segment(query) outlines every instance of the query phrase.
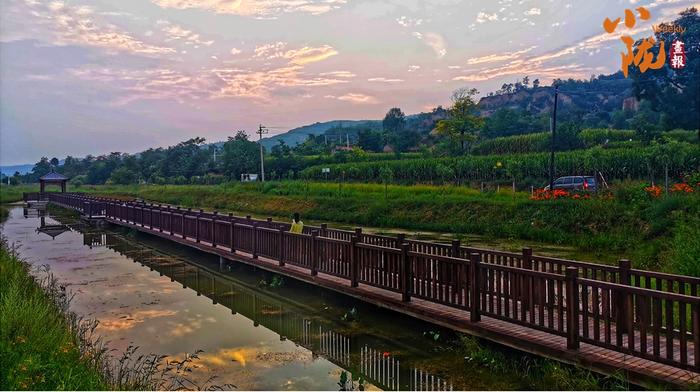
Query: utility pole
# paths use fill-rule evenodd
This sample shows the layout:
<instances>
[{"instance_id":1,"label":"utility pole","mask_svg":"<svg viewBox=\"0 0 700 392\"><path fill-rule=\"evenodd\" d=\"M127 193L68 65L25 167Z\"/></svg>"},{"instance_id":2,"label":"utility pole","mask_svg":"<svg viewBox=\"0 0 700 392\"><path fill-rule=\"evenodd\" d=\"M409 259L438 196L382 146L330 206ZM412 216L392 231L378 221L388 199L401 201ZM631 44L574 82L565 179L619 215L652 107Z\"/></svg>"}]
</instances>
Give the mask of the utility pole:
<instances>
[{"instance_id":1,"label":"utility pole","mask_svg":"<svg viewBox=\"0 0 700 392\"><path fill-rule=\"evenodd\" d=\"M554 166L555 152L556 130L556 116L557 112L558 92L558 86L555 86L554 97L554 102L553 115L551 120L552 136L551 141L549 169L550 188L550 192L554 192Z\"/></svg>"},{"instance_id":2,"label":"utility pole","mask_svg":"<svg viewBox=\"0 0 700 392\"><path fill-rule=\"evenodd\" d=\"M269 130L261 125L259 125L259 129L255 132L259 135L260 156L261 178L262 182L266 181L265 180L264 163L264 152L262 142L262 134L266 134L270 131Z\"/></svg>"}]
</instances>

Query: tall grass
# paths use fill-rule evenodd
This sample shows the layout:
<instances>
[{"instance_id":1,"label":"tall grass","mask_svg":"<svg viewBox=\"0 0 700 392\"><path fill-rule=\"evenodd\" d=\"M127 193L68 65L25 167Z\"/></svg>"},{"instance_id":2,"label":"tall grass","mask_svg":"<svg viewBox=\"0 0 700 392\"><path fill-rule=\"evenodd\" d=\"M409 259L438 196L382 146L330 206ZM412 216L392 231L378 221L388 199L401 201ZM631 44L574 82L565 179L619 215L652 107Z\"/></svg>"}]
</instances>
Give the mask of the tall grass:
<instances>
[{"instance_id":1,"label":"tall grass","mask_svg":"<svg viewBox=\"0 0 700 392\"><path fill-rule=\"evenodd\" d=\"M501 350L495 350L482 344L477 338L467 335L461 335L455 345L467 362L473 365L486 368L494 372L519 376L525 383L522 389L543 390L629 390L630 384L621 374L615 374L605 377L585 369L567 365L551 360L523 354L515 354Z\"/></svg>"},{"instance_id":2,"label":"tall grass","mask_svg":"<svg viewBox=\"0 0 700 392\"><path fill-rule=\"evenodd\" d=\"M0 204L17 202L23 200L23 192L38 192L39 188L38 184L32 184L12 185L0 184Z\"/></svg>"},{"instance_id":3,"label":"tall grass","mask_svg":"<svg viewBox=\"0 0 700 392\"><path fill-rule=\"evenodd\" d=\"M3 238L0 242L0 390L182 390L231 389L229 385L214 385L214 376L199 384L190 379L190 374L199 353L187 354L182 359L170 358L154 354L140 355L136 346L130 346L118 357L112 357L106 347L94 333L97 321L82 318L68 309L71 297L45 266L36 273L37 279L32 275L30 266L19 258Z\"/></svg>"}]
</instances>

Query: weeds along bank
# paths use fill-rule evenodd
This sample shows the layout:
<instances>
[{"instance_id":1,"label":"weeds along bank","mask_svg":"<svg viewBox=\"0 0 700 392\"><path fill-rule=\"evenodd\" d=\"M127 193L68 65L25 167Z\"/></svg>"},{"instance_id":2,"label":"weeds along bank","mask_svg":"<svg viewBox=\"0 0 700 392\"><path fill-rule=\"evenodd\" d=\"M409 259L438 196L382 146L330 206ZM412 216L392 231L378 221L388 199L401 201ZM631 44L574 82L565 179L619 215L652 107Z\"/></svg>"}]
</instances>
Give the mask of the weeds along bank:
<instances>
[{"instance_id":1,"label":"weeds along bank","mask_svg":"<svg viewBox=\"0 0 700 392\"><path fill-rule=\"evenodd\" d=\"M38 282L29 274L29 266L15 257L8 248L7 244L3 242L0 248L0 320L0 390L83 390L106 389L109 385L101 371L103 363L98 351L93 350L87 341L90 330L90 326L81 322L66 310L68 301L65 294L49 276Z\"/></svg>"},{"instance_id":2,"label":"weeds along bank","mask_svg":"<svg viewBox=\"0 0 700 392\"><path fill-rule=\"evenodd\" d=\"M484 193L464 187L446 186L386 186L375 184L341 184L286 181L261 184L232 183L214 186L157 186L153 185L80 187L81 191L113 196L138 197L158 202L233 212L239 214L250 213L285 217L299 211L304 218L357 225L445 232L458 234L478 234L497 239L513 239L576 246L588 260L610 262L622 256L632 259L636 267L645 268L696 276L700 276L700 192L672 192L667 196L653 197L641 184L629 183L617 186L611 194L585 199L532 200L529 193L494 192Z\"/></svg>"}]
</instances>

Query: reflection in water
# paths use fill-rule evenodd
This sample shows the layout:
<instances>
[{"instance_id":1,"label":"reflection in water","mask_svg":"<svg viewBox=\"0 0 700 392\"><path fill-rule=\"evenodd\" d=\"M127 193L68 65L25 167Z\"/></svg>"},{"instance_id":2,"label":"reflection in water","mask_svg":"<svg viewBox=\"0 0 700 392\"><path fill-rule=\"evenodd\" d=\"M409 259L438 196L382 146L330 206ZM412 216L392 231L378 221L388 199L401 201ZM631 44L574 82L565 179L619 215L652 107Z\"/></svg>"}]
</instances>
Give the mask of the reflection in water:
<instances>
[{"instance_id":1,"label":"reflection in water","mask_svg":"<svg viewBox=\"0 0 700 392\"><path fill-rule=\"evenodd\" d=\"M261 325L277 333L281 340L288 339L312 352L314 356L321 356L348 371L351 376L359 376L378 387L387 390L452 390L454 385L426 371L409 365L404 365L389 352L376 349L372 337L361 334L347 336L334 330L335 325L308 313L307 309L299 309L288 303L273 292L259 290L222 274L229 267L220 263L218 271L194 265L174 257L161 254L155 249L147 247L134 249L134 244L123 237L115 234L84 231L83 236L85 246L104 246L123 254L159 273L181 283L183 287L193 289L199 295L203 295L211 299L213 304L221 304L251 320L254 326ZM218 353L217 356L203 355L204 361L222 364L232 359L245 367L247 358L255 354L245 349Z\"/></svg>"},{"instance_id":2,"label":"reflection in water","mask_svg":"<svg viewBox=\"0 0 700 392\"><path fill-rule=\"evenodd\" d=\"M14 209L3 228L10 241L23 243L25 255L39 263L49 262L59 278L69 280L71 289L77 293L75 307L80 313L100 320L98 332L117 350L123 350L132 340L144 350L178 357L187 352L203 349L192 376L204 379L215 373L219 384L230 383L242 389L338 389L345 376L355 388L396 390L517 389L516 381L474 369L467 372L463 360L456 351L447 349L423 337L422 332L436 327L286 278L281 288L260 288L260 279L271 280L272 274L238 263L223 262L218 258L150 236L124 230L105 230L89 226L72 217L54 216ZM54 241L35 229L56 226L63 228ZM353 307L358 308L358 321L342 321L343 314ZM20 212L27 219L17 219ZM123 263L129 259L137 264Z\"/></svg>"}]
</instances>

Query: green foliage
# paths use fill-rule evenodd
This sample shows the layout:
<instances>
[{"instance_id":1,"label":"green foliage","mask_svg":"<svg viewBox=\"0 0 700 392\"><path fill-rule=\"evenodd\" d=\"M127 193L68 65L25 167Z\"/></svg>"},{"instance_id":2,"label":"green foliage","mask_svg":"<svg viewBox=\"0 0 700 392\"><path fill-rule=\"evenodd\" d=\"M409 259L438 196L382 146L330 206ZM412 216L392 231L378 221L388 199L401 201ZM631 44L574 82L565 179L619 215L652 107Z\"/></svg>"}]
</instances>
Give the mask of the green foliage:
<instances>
[{"instance_id":1,"label":"green foliage","mask_svg":"<svg viewBox=\"0 0 700 392\"><path fill-rule=\"evenodd\" d=\"M453 93L452 97L453 105L449 110L449 117L438 122L436 126L436 131L438 135L445 136L460 147L460 152L465 152L469 145L477 140L480 132L484 124L484 119L477 114L477 104L475 100L478 91L475 89L459 89Z\"/></svg>"},{"instance_id":2,"label":"green foliage","mask_svg":"<svg viewBox=\"0 0 700 392\"><path fill-rule=\"evenodd\" d=\"M259 173L260 169L260 164L259 147L255 142L249 141L247 135L240 130L234 137L229 139L223 146L223 163L225 174L229 179L235 180L239 179L241 174L248 173Z\"/></svg>"},{"instance_id":3,"label":"green foliage","mask_svg":"<svg viewBox=\"0 0 700 392\"><path fill-rule=\"evenodd\" d=\"M0 318L0 390L97 390L108 388L95 364L81 354L77 333L63 317L62 311L34 280L29 273L28 266L22 263L11 255L4 244L0 250Z\"/></svg>"}]
</instances>

